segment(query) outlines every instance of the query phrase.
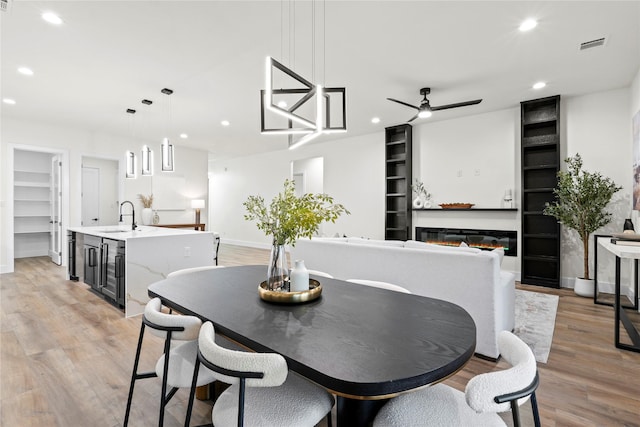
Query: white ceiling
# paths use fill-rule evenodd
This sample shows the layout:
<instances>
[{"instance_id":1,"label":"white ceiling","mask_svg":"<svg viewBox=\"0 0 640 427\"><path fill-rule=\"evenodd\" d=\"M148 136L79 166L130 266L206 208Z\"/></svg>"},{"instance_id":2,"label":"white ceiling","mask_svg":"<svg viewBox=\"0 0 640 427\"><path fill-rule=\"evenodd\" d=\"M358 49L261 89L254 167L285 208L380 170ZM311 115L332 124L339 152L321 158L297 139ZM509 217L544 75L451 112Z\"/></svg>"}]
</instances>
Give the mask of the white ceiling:
<instances>
[{"instance_id":1,"label":"white ceiling","mask_svg":"<svg viewBox=\"0 0 640 427\"><path fill-rule=\"evenodd\" d=\"M286 148L286 136L260 135L259 90L264 88L264 57L273 56L311 80L312 20L311 2L264 1L10 1L8 12L1 13L1 97L16 99L16 105L2 105L2 117L47 122L102 133L131 136L159 142L168 132L178 147L182 145L206 149L221 158ZM556 94L571 96L629 86L640 66L640 1L497 2L477 1L325 1L315 1L315 76L327 86L347 88L347 136L369 134L408 120L416 111L386 100L387 96L418 105L420 87L431 86L431 104L438 105L483 98L479 105L438 112L414 124L515 107L522 101ZM608 42L602 47L579 52L579 43L606 36ZM539 26L529 33L520 33L516 27L527 17L538 18ZM51 10L65 21L60 27L42 21L40 13ZM36 73L29 77L17 73L18 66L29 66ZM547 87L536 92L530 87L537 80L548 81ZM170 97L159 93L164 86L175 91ZM180 132L189 133L189 140L177 140ZM155 102L150 107L140 103L144 97ZM133 117L124 111L131 107L139 111ZM382 118L378 125L370 123L373 116ZM330 137L323 136L312 143L320 144ZM226 128L219 123L226 119L232 124Z\"/></svg>"}]
</instances>

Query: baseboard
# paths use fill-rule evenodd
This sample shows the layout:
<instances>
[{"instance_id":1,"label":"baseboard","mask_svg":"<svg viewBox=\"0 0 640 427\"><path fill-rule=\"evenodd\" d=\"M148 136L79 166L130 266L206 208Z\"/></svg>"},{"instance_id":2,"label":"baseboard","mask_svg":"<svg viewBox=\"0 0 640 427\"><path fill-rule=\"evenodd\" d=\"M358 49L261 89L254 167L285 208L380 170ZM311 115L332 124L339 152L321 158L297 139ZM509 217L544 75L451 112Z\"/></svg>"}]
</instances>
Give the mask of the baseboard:
<instances>
[{"instance_id":1,"label":"baseboard","mask_svg":"<svg viewBox=\"0 0 640 427\"><path fill-rule=\"evenodd\" d=\"M9 265L0 265L0 274L12 273L14 272L12 268L11 269Z\"/></svg>"},{"instance_id":2,"label":"baseboard","mask_svg":"<svg viewBox=\"0 0 640 427\"><path fill-rule=\"evenodd\" d=\"M615 284L610 282L598 281L598 291L600 292L614 294ZM575 277L562 277L561 280L561 288L574 289ZM621 294L626 296L630 299L632 299L633 293L633 288L631 284L621 284Z\"/></svg>"}]
</instances>

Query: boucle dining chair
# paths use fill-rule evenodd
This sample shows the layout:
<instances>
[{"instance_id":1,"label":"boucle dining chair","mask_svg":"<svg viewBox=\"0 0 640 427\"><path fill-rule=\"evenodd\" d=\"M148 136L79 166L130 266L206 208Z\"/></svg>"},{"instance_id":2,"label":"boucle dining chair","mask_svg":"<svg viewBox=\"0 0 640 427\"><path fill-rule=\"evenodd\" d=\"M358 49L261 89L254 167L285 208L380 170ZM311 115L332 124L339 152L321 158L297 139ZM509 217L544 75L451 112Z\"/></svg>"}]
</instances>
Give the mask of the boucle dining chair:
<instances>
[{"instance_id":1,"label":"boucle dining chair","mask_svg":"<svg viewBox=\"0 0 640 427\"><path fill-rule=\"evenodd\" d=\"M331 278L333 278L334 277L330 274L322 271L309 269L308 270L309 275L314 275L322 277Z\"/></svg>"},{"instance_id":2,"label":"boucle dining chair","mask_svg":"<svg viewBox=\"0 0 640 427\"><path fill-rule=\"evenodd\" d=\"M230 350L216 345L214 325L207 321L200 330L198 359L196 363L185 423L188 427L190 419L198 371L202 365L216 372L221 381L233 384L217 398L212 411L212 422L215 427L248 426L252 427L269 426L280 426L313 427L325 417L331 427L331 412L334 402L333 396L325 390L296 374L288 371L287 363L283 356L273 353L255 353Z\"/></svg>"},{"instance_id":3,"label":"boucle dining chair","mask_svg":"<svg viewBox=\"0 0 640 427\"><path fill-rule=\"evenodd\" d=\"M519 406L530 398L535 427L540 427L540 422L535 394L538 383L537 367L534 355L526 343L510 332L502 331L498 337L498 344L501 354L512 367L508 369L477 375L468 382L464 393L446 385L440 384L404 394L390 400L378 413L372 427L388 427L399 426L406 427L431 425L456 427L463 426L507 426L498 413L512 410L513 426L520 427Z\"/></svg>"},{"instance_id":4,"label":"boucle dining chair","mask_svg":"<svg viewBox=\"0 0 640 427\"><path fill-rule=\"evenodd\" d=\"M162 427L164 420L164 410L166 405L180 388L188 388L192 386L194 367L197 359L198 343L197 338L202 323L200 319L194 316L166 314L161 311L161 301L158 297L148 301L143 315L130 386L123 427L128 425L135 382L140 379L159 377L162 381L160 399L160 408L158 425ZM158 359L154 371L138 373L138 368L145 329L149 328L151 333L164 339L164 350L162 356ZM216 374L208 369L203 369L198 372L195 382L198 387L217 381ZM173 341L184 341L172 349L171 345ZM170 392L166 393L169 386Z\"/></svg>"},{"instance_id":5,"label":"boucle dining chair","mask_svg":"<svg viewBox=\"0 0 640 427\"><path fill-rule=\"evenodd\" d=\"M348 279L347 282L355 283L357 284L380 288L410 294L411 292L405 288L397 285L386 282L369 280L359 279Z\"/></svg>"},{"instance_id":6,"label":"boucle dining chair","mask_svg":"<svg viewBox=\"0 0 640 427\"><path fill-rule=\"evenodd\" d=\"M220 268L224 268L224 266L216 265L211 265L209 266L204 266L187 268L174 271L168 273L167 278L170 278L189 273L214 269Z\"/></svg>"}]
</instances>

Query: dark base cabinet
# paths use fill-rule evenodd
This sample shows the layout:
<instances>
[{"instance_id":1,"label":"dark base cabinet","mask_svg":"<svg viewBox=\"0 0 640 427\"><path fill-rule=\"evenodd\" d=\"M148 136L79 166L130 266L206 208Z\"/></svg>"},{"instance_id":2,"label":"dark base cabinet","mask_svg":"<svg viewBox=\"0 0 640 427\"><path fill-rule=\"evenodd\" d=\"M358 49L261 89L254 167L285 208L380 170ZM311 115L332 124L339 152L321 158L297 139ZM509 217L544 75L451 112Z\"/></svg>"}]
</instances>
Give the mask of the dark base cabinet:
<instances>
[{"instance_id":1,"label":"dark base cabinet","mask_svg":"<svg viewBox=\"0 0 640 427\"><path fill-rule=\"evenodd\" d=\"M76 256L75 265L82 265L82 281L91 287L92 291L101 296L107 301L120 308L124 308L125 302L125 241L108 239L81 233L75 233L74 244Z\"/></svg>"},{"instance_id":2,"label":"dark base cabinet","mask_svg":"<svg viewBox=\"0 0 640 427\"><path fill-rule=\"evenodd\" d=\"M553 191L557 183L557 173L560 167L560 95L545 98L521 102L521 190L522 224L521 254L522 260L521 283L558 288L560 284L560 226L556 219L543 214L546 202L551 203L556 199Z\"/></svg>"}]
</instances>

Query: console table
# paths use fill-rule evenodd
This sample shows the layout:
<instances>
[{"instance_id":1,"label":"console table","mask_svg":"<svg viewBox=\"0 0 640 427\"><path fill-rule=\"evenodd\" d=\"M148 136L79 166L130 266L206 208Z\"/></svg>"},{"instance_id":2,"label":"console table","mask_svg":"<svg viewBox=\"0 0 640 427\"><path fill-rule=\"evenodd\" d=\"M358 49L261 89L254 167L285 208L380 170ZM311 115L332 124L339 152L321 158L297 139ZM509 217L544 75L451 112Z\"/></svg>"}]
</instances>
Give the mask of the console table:
<instances>
[{"instance_id":1,"label":"console table","mask_svg":"<svg viewBox=\"0 0 640 427\"><path fill-rule=\"evenodd\" d=\"M154 224L153 226L157 227L174 228L193 228L194 230L205 231L205 224L203 223L194 224L196 223L192 224Z\"/></svg>"},{"instance_id":2,"label":"console table","mask_svg":"<svg viewBox=\"0 0 640 427\"><path fill-rule=\"evenodd\" d=\"M640 258L640 246L629 246L612 244L609 240L599 240L599 244L608 251L615 255L615 275L614 308L614 325L615 347L623 349L638 352L640 352L640 334L625 310L627 307L621 305L621 298L620 273L621 259L629 259L633 260L634 264L635 277L633 279L635 282L635 291L633 297L633 306L630 308L637 312L638 308L638 261ZM632 344L620 343L620 321L623 324Z\"/></svg>"}]
</instances>

